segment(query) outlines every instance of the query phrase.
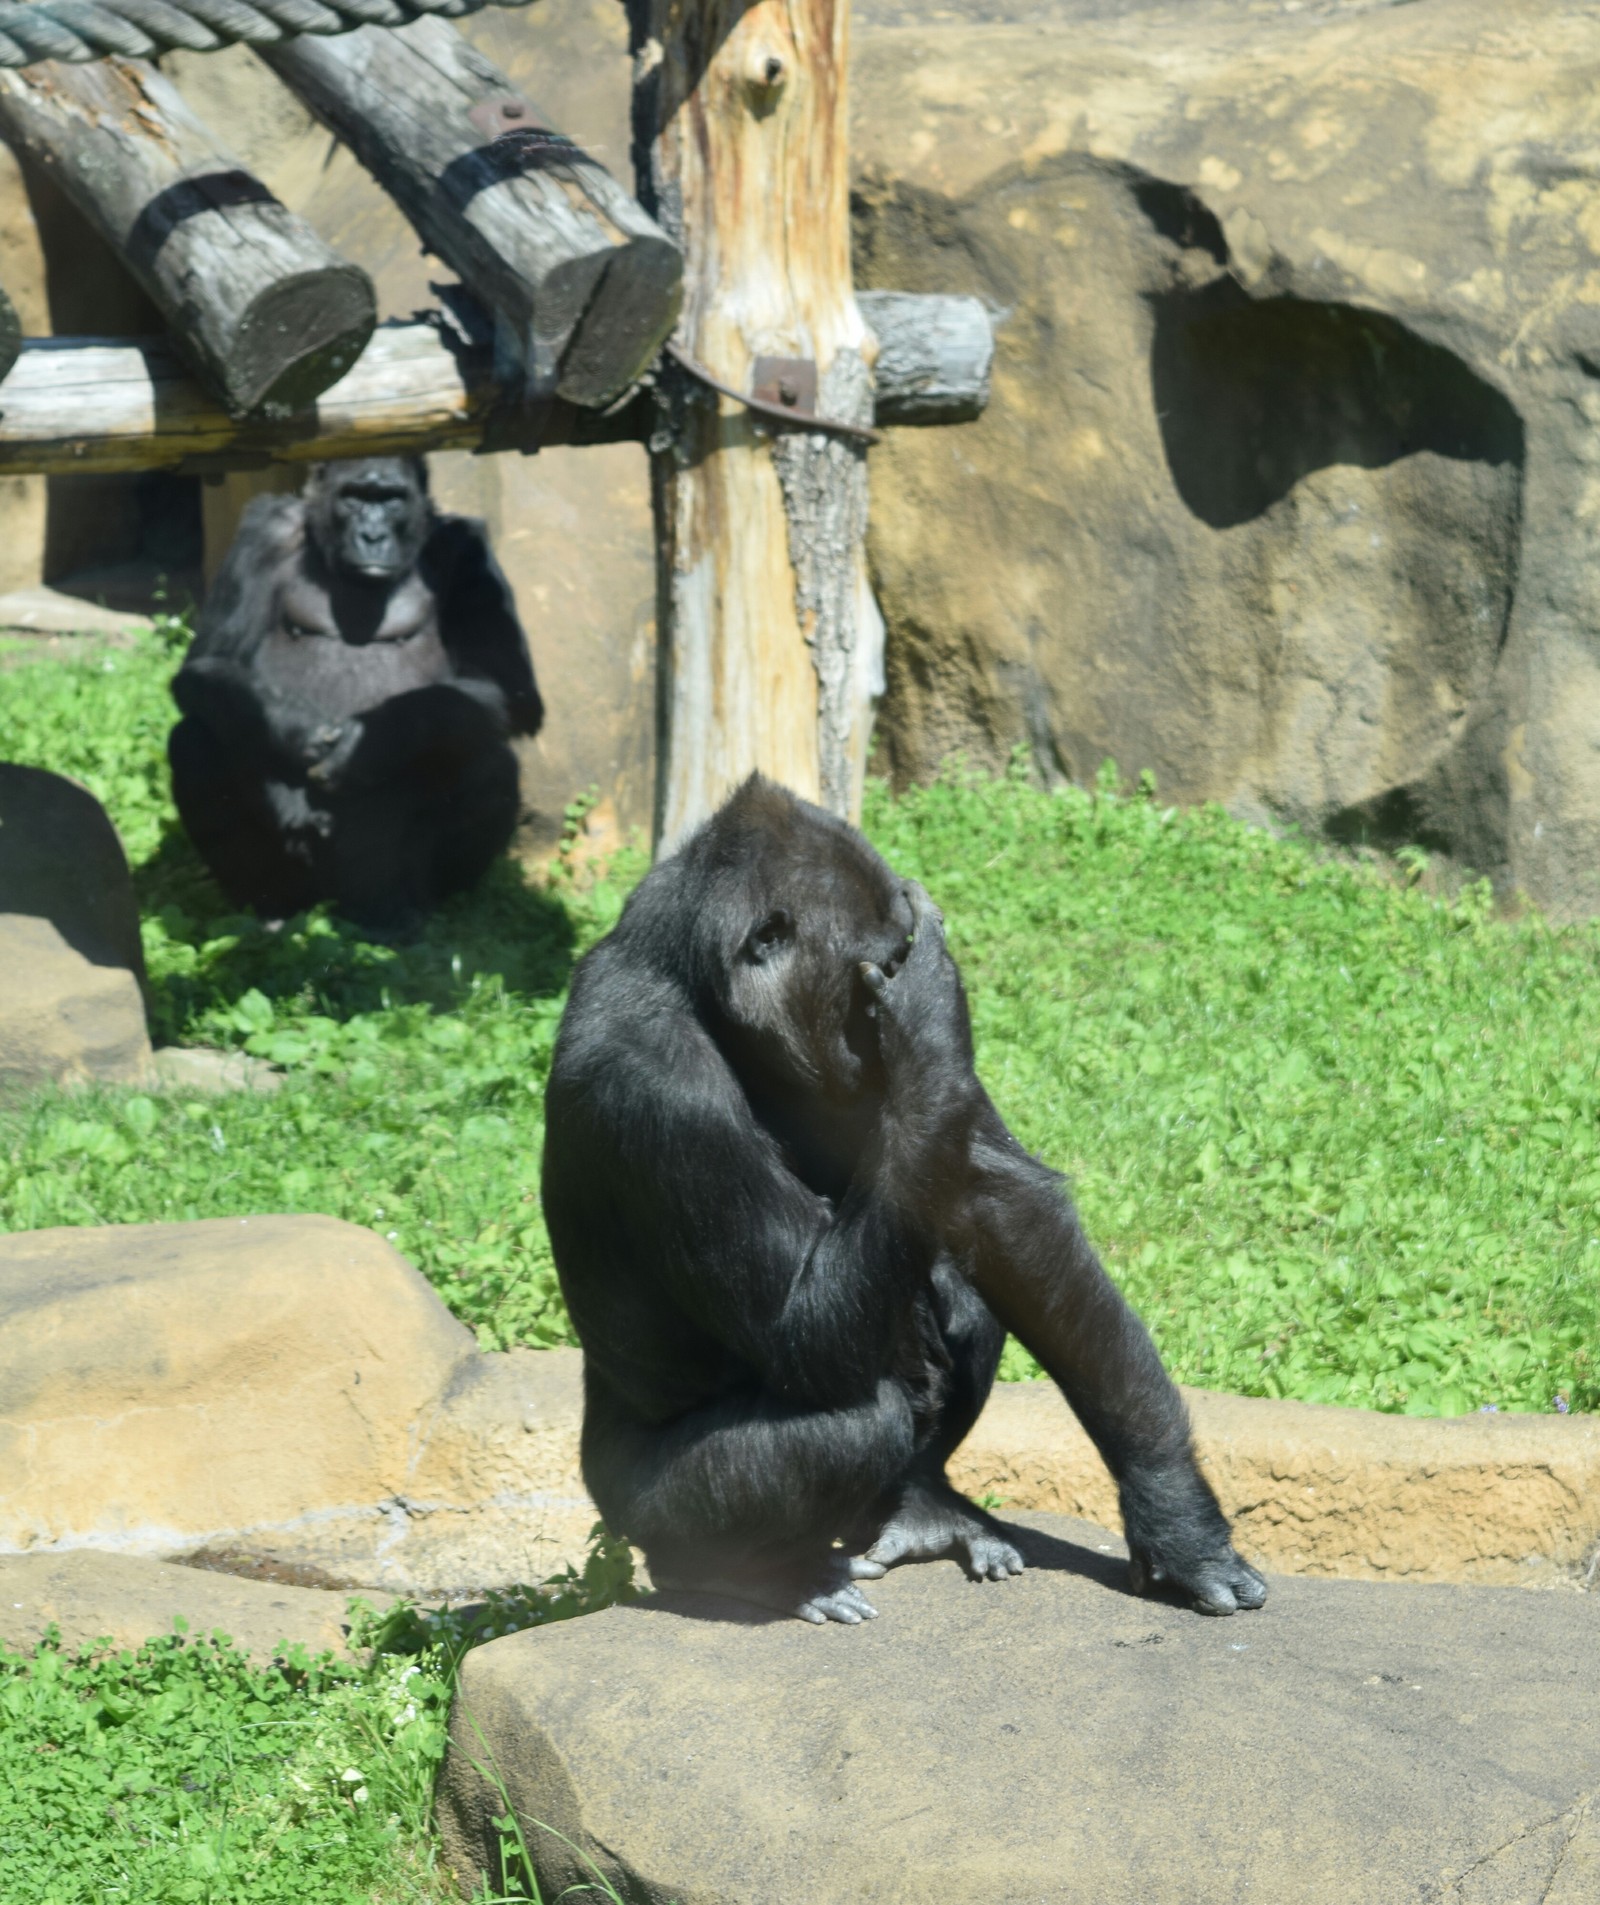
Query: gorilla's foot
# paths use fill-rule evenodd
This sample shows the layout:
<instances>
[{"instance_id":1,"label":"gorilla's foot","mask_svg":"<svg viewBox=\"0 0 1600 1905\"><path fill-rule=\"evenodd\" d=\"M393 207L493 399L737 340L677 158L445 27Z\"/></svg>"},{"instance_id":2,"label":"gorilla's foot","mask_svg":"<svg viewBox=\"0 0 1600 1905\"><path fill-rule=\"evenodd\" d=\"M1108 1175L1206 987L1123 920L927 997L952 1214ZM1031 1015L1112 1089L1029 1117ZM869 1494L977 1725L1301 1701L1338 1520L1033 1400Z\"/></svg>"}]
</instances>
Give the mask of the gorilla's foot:
<instances>
[{"instance_id":1,"label":"gorilla's foot","mask_svg":"<svg viewBox=\"0 0 1600 1905\"><path fill-rule=\"evenodd\" d=\"M866 1554L866 1561L886 1567L899 1562L954 1556L962 1560L973 1580L1002 1580L1025 1571L1023 1558L1005 1536L998 1523L948 1485L918 1479L906 1484L898 1503Z\"/></svg>"},{"instance_id":2,"label":"gorilla's foot","mask_svg":"<svg viewBox=\"0 0 1600 1905\"><path fill-rule=\"evenodd\" d=\"M831 1621L853 1626L877 1617L877 1611L855 1583L882 1577L886 1568L870 1558L830 1553L821 1564L801 1575L791 1573L769 1577L690 1574L651 1568L652 1584L660 1591L703 1593L727 1597L820 1625Z\"/></svg>"}]
</instances>

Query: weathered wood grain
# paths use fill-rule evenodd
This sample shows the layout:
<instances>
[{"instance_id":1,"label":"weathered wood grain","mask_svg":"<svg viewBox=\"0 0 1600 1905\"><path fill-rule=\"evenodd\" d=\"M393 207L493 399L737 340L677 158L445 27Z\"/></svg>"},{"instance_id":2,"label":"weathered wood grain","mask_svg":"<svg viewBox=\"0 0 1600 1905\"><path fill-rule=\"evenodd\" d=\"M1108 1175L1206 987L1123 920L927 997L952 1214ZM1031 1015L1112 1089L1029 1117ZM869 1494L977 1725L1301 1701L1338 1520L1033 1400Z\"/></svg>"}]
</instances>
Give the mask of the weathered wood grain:
<instances>
[{"instance_id":1,"label":"weathered wood grain","mask_svg":"<svg viewBox=\"0 0 1600 1905\"><path fill-rule=\"evenodd\" d=\"M0 71L0 135L26 152L53 177L118 252L155 302L191 365L233 414L284 412L302 407L349 370L371 334L377 313L372 285L363 271L343 260L266 189L189 109L175 88L144 61L109 59L93 65L38 64L24 73Z\"/></svg>"},{"instance_id":2,"label":"weathered wood grain","mask_svg":"<svg viewBox=\"0 0 1600 1905\"><path fill-rule=\"evenodd\" d=\"M987 308L975 297L878 291L858 293L858 302L878 344L875 372L875 421L907 425L943 425L976 419L987 405L994 350L993 326Z\"/></svg>"},{"instance_id":3,"label":"weathered wood grain","mask_svg":"<svg viewBox=\"0 0 1600 1905\"><path fill-rule=\"evenodd\" d=\"M404 211L422 238L502 321L504 345L520 363L533 392L592 406L606 405L642 373L674 326L681 296L681 256L668 238L601 165L545 122L499 70L444 20L423 19L400 29L365 28L333 39L303 39L257 50L261 58L354 153Z\"/></svg>"},{"instance_id":4,"label":"weathered wood grain","mask_svg":"<svg viewBox=\"0 0 1600 1905\"><path fill-rule=\"evenodd\" d=\"M858 812L871 708L881 687L882 628L865 575L866 474L863 445L840 437L772 428L732 401L674 374L670 409L654 455L662 683L656 828L658 849L668 849L754 767L847 816ZM871 340L850 281L846 91L848 0L629 0L636 72L635 143L647 156L641 194L685 252L685 303L677 340L724 383L747 391L759 356L806 358L816 363L818 413L863 423L872 417Z\"/></svg>"},{"instance_id":5,"label":"weathered wood grain","mask_svg":"<svg viewBox=\"0 0 1600 1905\"><path fill-rule=\"evenodd\" d=\"M608 417L558 401L524 410L508 409L492 374L492 354L449 343L432 323L382 325L353 369L302 412L277 420L231 417L188 373L166 340L29 340L0 388L0 473L108 473L160 468L214 471L351 456L480 447L534 448L541 444L610 442L638 438L649 426L642 404Z\"/></svg>"},{"instance_id":6,"label":"weathered wood grain","mask_svg":"<svg viewBox=\"0 0 1600 1905\"><path fill-rule=\"evenodd\" d=\"M646 398L608 415L559 400L523 405L520 387L499 384L490 347L471 347L431 322L381 325L351 371L301 412L272 418L230 416L194 379L166 340L21 339L14 366L0 383L0 473L115 473L157 468L227 470L328 457L466 448L522 448L649 439L656 419ZM977 301L897 295L899 307L884 354L903 366L877 392L874 421L880 425L957 421L974 413L986 396L986 361L976 349L970 318L940 308ZM0 306L0 367L6 363L4 311ZM954 336L961 346L938 355L939 340Z\"/></svg>"}]
</instances>

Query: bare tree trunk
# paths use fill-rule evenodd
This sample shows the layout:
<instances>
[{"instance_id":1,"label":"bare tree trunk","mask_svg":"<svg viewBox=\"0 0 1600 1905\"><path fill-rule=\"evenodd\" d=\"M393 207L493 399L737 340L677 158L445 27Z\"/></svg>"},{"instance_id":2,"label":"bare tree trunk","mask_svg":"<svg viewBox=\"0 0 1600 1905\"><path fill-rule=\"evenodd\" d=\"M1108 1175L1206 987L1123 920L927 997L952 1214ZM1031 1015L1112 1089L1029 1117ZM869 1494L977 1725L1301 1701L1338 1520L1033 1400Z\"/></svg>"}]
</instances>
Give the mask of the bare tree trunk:
<instances>
[{"instance_id":1,"label":"bare tree trunk","mask_svg":"<svg viewBox=\"0 0 1600 1905\"><path fill-rule=\"evenodd\" d=\"M857 816L872 706L881 684L882 627L866 581L864 547L867 500L864 446L845 437L775 427L676 372L653 459L658 541L661 680L656 832L659 849L669 849L755 767L845 816ZM873 341L852 293L849 256L847 118L848 0L630 0L636 68L635 125L640 196L685 253L685 304L677 342L728 386L749 392L757 358L812 359L816 366L816 412L851 422L871 421Z\"/></svg>"}]
</instances>

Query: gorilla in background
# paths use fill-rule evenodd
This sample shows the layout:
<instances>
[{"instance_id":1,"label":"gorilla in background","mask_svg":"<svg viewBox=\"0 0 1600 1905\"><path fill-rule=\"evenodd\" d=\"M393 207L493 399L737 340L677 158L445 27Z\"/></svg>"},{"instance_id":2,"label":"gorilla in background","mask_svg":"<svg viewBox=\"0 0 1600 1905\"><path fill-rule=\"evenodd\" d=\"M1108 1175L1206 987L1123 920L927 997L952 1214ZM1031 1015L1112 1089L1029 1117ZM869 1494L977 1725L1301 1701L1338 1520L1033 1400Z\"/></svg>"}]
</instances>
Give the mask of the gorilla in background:
<instances>
[{"instance_id":1,"label":"gorilla in background","mask_svg":"<svg viewBox=\"0 0 1600 1905\"><path fill-rule=\"evenodd\" d=\"M548 1085L542 1197L561 1284L585 1353L584 1477L609 1526L643 1548L656 1584L724 1592L810 1620L854 1623L874 1612L858 1585L898 1561L955 1554L975 1578L1003 1579L1024 1565L998 1524L949 1485L944 1466L987 1400L1008 1327L1056 1380L1117 1479L1136 1590L1164 1583L1210 1614L1261 1606L1266 1583L1232 1548L1229 1526L1195 1462L1185 1409L1144 1328L1099 1265L1058 1179L1011 1136L976 1076L965 993L929 896L895 874L855 830L756 776L631 896L617 928L578 965Z\"/></svg>"},{"instance_id":2,"label":"gorilla in background","mask_svg":"<svg viewBox=\"0 0 1600 1905\"><path fill-rule=\"evenodd\" d=\"M174 794L186 830L231 901L280 918L323 900L373 930L403 930L446 895L474 884L509 841L518 816L518 767L507 737L537 733L544 713L512 595L479 522L434 511L422 459L377 457L314 465L302 496L253 499L199 618L194 642L171 687L182 717L168 739Z\"/></svg>"}]
</instances>

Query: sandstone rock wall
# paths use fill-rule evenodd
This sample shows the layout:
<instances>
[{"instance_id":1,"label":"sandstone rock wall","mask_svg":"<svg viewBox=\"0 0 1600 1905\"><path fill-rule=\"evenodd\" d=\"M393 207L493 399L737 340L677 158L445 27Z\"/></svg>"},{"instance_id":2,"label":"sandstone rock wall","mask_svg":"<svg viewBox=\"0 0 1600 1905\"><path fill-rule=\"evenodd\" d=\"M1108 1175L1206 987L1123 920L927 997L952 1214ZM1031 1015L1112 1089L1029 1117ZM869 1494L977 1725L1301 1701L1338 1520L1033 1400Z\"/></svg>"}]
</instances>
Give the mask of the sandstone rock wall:
<instances>
[{"instance_id":1,"label":"sandstone rock wall","mask_svg":"<svg viewBox=\"0 0 1600 1905\"><path fill-rule=\"evenodd\" d=\"M1419 840L1569 916L1600 911L1600 605L1594 579L1600 301L1600 193L1594 173L1600 22L1592 9L1500 0L1282 8L1222 0L1084 8L1067 3L1058 33L1027 20L884 28L864 36L856 68L857 272L868 284L977 292L1004 316L990 413L962 431L896 434L874 460L873 565L891 637L879 757L900 779L926 776L953 747L995 766L1022 744L1042 779L1089 777L1105 755L1156 774L1165 793L1351 838Z\"/></svg>"}]
</instances>

